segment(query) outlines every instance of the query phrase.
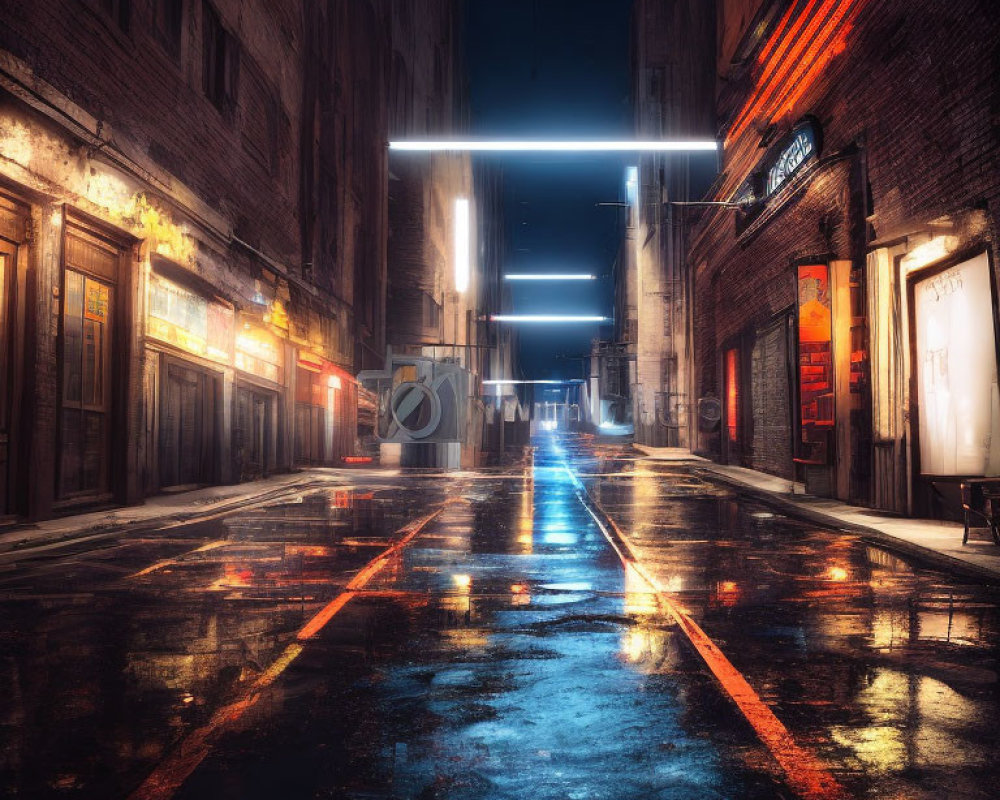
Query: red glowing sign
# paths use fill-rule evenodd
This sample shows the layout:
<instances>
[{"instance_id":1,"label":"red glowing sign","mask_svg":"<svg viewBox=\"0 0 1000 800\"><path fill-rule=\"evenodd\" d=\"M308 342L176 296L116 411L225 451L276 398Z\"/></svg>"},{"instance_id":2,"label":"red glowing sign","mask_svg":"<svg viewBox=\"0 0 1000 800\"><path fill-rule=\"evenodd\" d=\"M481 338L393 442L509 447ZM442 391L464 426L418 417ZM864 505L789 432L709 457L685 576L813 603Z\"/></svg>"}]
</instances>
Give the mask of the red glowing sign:
<instances>
[{"instance_id":1,"label":"red glowing sign","mask_svg":"<svg viewBox=\"0 0 1000 800\"><path fill-rule=\"evenodd\" d=\"M725 369L726 377L725 412L727 434L729 443L736 443L738 438L738 409L739 395L738 372L739 354L737 349L733 348L726 352Z\"/></svg>"},{"instance_id":2,"label":"red glowing sign","mask_svg":"<svg viewBox=\"0 0 1000 800\"><path fill-rule=\"evenodd\" d=\"M765 126L781 115L793 111L796 104L815 83L831 60L845 49L846 40L858 15L869 0L809 0L803 4L794 2L779 22L758 56L758 65L761 70L752 93L736 116L724 143L728 145L757 121ZM792 18L795 8L802 10Z\"/></svg>"}]
</instances>

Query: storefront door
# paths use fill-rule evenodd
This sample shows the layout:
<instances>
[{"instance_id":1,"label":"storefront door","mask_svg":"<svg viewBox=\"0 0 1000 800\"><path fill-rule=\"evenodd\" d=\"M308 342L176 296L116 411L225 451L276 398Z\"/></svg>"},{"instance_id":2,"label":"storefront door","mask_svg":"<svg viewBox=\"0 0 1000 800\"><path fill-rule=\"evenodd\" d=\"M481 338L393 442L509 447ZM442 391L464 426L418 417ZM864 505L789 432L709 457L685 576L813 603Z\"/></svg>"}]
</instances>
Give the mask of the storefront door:
<instances>
[{"instance_id":1,"label":"storefront door","mask_svg":"<svg viewBox=\"0 0 1000 800\"><path fill-rule=\"evenodd\" d=\"M789 342L790 316L784 314L769 326L758 331L751 356L752 468L791 479L793 474L789 366Z\"/></svg>"},{"instance_id":2,"label":"storefront door","mask_svg":"<svg viewBox=\"0 0 1000 800\"><path fill-rule=\"evenodd\" d=\"M5 516L11 512L8 495L9 485L12 427L11 420L14 387L12 359L15 351L13 341L13 307L15 259L15 248L7 242L0 240L0 516Z\"/></svg>"},{"instance_id":3,"label":"storefront door","mask_svg":"<svg viewBox=\"0 0 1000 800\"><path fill-rule=\"evenodd\" d=\"M255 479L268 473L273 467L273 456L271 452L271 422L275 396L273 392L245 387L238 387L236 394L236 412L234 421L233 448L237 476L241 481Z\"/></svg>"},{"instance_id":4,"label":"storefront door","mask_svg":"<svg viewBox=\"0 0 1000 800\"><path fill-rule=\"evenodd\" d=\"M160 486L166 488L186 487L213 482L215 447L216 379L204 371L190 367L182 362L166 359L161 400L160 439Z\"/></svg>"},{"instance_id":5,"label":"storefront door","mask_svg":"<svg viewBox=\"0 0 1000 800\"><path fill-rule=\"evenodd\" d=\"M296 372L295 448L295 463L306 465L316 465L324 463L326 456L326 433L327 427L326 388L321 374L298 366Z\"/></svg>"},{"instance_id":6,"label":"storefront door","mask_svg":"<svg viewBox=\"0 0 1000 800\"><path fill-rule=\"evenodd\" d=\"M114 290L111 284L72 269L65 270L62 327L62 387L60 429L60 497L65 498L84 496L100 497L111 492L110 423L111 401L111 361Z\"/></svg>"}]
</instances>

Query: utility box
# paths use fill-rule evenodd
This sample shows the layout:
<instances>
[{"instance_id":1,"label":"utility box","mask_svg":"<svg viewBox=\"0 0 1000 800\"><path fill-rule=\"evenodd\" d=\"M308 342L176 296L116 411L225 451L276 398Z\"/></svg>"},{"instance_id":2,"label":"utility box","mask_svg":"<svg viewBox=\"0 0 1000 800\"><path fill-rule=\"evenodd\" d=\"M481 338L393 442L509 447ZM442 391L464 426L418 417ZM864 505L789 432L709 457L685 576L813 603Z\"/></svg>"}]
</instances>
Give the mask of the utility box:
<instances>
[{"instance_id":1,"label":"utility box","mask_svg":"<svg viewBox=\"0 0 1000 800\"><path fill-rule=\"evenodd\" d=\"M458 364L437 361L428 357L395 355L390 352L386 357L386 370L370 370L359 373L358 382L375 394L377 399L375 434L380 441L386 443L404 443L439 444L463 442L466 435L470 373Z\"/></svg>"}]
</instances>

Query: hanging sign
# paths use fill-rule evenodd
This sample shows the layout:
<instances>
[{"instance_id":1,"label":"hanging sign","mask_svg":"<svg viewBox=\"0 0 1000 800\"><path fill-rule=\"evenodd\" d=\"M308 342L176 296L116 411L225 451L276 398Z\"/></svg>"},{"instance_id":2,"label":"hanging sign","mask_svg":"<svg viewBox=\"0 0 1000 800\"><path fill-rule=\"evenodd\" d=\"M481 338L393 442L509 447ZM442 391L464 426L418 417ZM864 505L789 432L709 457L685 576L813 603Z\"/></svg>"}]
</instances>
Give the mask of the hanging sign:
<instances>
[{"instance_id":1,"label":"hanging sign","mask_svg":"<svg viewBox=\"0 0 1000 800\"><path fill-rule=\"evenodd\" d=\"M788 181L803 164L816 154L816 137L812 124L804 123L796 128L792 133L791 137L778 152L766 173L765 190L765 197L770 197Z\"/></svg>"}]
</instances>

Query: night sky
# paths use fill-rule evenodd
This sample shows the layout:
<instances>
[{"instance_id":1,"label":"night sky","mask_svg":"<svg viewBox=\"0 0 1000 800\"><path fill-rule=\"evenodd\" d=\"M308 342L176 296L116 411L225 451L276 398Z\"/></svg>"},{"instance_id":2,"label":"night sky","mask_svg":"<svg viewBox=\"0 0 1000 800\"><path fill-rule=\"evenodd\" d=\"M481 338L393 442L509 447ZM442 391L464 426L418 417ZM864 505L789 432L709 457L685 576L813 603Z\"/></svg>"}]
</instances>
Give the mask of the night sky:
<instances>
[{"instance_id":1,"label":"night sky","mask_svg":"<svg viewBox=\"0 0 1000 800\"><path fill-rule=\"evenodd\" d=\"M468 64L472 136L478 138L633 138L629 51L631 1L627 0L468 0ZM625 166L632 162L627 155L552 155L514 154L501 157L504 172L508 259L507 272L588 272L600 277L594 282L513 284L513 313L571 313L612 316L613 310L612 265L616 256L624 211L613 207L596 207L597 202L623 200ZM610 336L610 328L584 324L558 325L519 325L521 373L525 378L582 377L582 363L577 357L589 352L591 339Z\"/></svg>"}]
</instances>

